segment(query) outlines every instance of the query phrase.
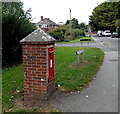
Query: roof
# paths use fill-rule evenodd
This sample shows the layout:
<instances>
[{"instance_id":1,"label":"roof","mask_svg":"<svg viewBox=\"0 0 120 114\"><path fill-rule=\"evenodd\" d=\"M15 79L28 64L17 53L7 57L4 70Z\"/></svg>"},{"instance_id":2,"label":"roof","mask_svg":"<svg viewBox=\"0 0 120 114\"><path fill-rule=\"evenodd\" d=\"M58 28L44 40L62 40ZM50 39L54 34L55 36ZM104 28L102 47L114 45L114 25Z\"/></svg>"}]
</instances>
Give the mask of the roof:
<instances>
[{"instance_id":1,"label":"roof","mask_svg":"<svg viewBox=\"0 0 120 114\"><path fill-rule=\"evenodd\" d=\"M44 32L42 29L39 28L37 29L31 33L19 42L36 42L43 41L41 42L48 41L55 41L55 39L51 36Z\"/></svg>"},{"instance_id":2,"label":"roof","mask_svg":"<svg viewBox=\"0 0 120 114\"><path fill-rule=\"evenodd\" d=\"M37 25L41 25L45 24L50 25L58 25L56 23L52 21L48 18L44 18L43 20L38 22Z\"/></svg>"}]
</instances>

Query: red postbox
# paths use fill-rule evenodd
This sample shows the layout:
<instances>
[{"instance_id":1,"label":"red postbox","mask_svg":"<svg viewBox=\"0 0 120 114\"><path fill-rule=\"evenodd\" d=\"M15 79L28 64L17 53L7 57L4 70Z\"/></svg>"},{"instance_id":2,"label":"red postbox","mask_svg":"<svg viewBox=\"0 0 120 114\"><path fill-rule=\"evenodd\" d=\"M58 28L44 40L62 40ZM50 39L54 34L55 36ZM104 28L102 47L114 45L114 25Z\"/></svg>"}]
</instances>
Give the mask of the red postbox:
<instances>
[{"instance_id":1,"label":"red postbox","mask_svg":"<svg viewBox=\"0 0 120 114\"><path fill-rule=\"evenodd\" d=\"M49 82L53 80L54 78L54 48L52 47L50 48L48 48L48 61L49 75L48 80Z\"/></svg>"},{"instance_id":2,"label":"red postbox","mask_svg":"<svg viewBox=\"0 0 120 114\"><path fill-rule=\"evenodd\" d=\"M55 39L47 34L42 30L39 27L38 29L34 31L30 34L27 36L22 40L19 42L22 44L23 54L23 61L24 79L24 99L37 99L45 100L49 98L54 92L55 91L54 70L54 47Z\"/></svg>"}]
</instances>

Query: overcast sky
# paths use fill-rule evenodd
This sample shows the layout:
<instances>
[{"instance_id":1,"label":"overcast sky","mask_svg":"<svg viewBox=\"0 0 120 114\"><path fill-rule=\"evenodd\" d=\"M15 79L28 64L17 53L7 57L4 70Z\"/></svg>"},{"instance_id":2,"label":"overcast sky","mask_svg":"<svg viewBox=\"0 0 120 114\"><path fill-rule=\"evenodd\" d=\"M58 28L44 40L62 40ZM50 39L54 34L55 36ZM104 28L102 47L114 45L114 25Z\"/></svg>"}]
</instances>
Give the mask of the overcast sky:
<instances>
[{"instance_id":1,"label":"overcast sky","mask_svg":"<svg viewBox=\"0 0 120 114\"><path fill-rule=\"evenodd\" d=\"M88 24L89 18L89 14L90 16L93 10L97 5L102 3L107 0L21 0L24 4L24 9L25 11L30 8L32 8L32 12L31 13L34 20L33 21L33 22L37 22L40 21L41 16L43 16L45 18L49 18L53 21L58 24L59 22L63 22L65 23L67 19L70 19L69 12L69 8L71 8L71 17L74 18L78 19L79 23L84 22L87 24Z\"/></svg>"}]
</instances>

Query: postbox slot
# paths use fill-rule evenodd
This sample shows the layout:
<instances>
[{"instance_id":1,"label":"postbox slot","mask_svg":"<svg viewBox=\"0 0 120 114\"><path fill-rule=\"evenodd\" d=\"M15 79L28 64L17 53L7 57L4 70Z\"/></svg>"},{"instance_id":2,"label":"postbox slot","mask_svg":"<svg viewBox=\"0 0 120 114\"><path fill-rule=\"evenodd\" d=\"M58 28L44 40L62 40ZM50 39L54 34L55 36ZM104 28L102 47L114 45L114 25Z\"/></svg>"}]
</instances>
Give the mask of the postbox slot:
<instances>
[{"instance_id":1,"label":"postbox slot","mask_svg":"<svg viewBox=\"0 0 120 114\"><path fill-rule=\"evenodd\" d=\"M50 68L52 68L52 58L50 61Z\"/></svg>"}]
</instances>

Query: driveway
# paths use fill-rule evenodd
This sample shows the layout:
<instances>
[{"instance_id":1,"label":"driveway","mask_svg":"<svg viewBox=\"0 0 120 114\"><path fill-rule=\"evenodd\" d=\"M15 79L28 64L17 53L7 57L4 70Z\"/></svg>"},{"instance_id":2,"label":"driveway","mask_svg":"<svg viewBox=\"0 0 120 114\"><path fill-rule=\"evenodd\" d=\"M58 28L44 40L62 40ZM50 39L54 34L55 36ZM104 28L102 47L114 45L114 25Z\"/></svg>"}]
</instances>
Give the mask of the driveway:
<instances>
[{"instance_id":1,"label":"driveway","mask_svg":"<svg viewBox=\"0 0 120 114\"><path fill-rule=\"evenodd\" d=\"M71 46L76 47L74 46L92 47L96 47L100 48L104 51L105 55L104 61L103 64L100 69L96 75L96 77L91 83L89 87L80 92L78 91L73 93L61 94L57 95L54 99L55 100L51 99L51 105L55 108L59 109L62 112L118 112L118 49L117 45L118 39L114 39L114 43L112 44L111 45L112 41L109 41L107 37L102 37L101 39L94 36L95 42L91 43L83 43L85 44L77 43L67 44L57 45L60 46Z\"/></svg>"}]
</instances>

